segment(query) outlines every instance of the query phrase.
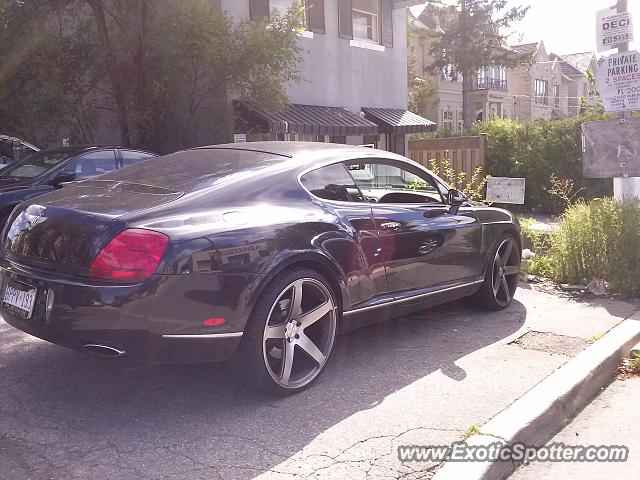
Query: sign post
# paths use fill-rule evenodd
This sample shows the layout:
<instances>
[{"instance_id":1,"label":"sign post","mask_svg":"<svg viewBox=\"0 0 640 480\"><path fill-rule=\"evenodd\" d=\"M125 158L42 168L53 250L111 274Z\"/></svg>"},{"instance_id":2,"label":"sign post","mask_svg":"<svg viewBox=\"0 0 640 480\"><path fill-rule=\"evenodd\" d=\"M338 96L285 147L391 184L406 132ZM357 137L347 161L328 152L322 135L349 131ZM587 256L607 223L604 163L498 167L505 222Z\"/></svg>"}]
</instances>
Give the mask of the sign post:
<instances>
[{"instance_id":1,"label":"sign post","mask_svg":"<svg viewBox=\"0 0 640 480\"><path fill-rule=\"evenodd\" d=\"M615 8L600 11L596 14L598 46L598 52L618 47L618 53L607 58L596 76L596 84L601 94L606 112L620 112L619 121L619 128L613 127L608 133L611 143L618 146L618 151L622 152L622 147L625 143L624 132L625 123L630 117L630 110L640 109L640 52L629 52L629 43L633 38L633 27L631 15L628 11L627 0L618 0ZM640 177L629 177L625 172L624 176L614 177L614 197L620 200L626 198L640 197ZM630 171L635 170L619 157L618 163ZM588 129L583 128L583 136L588 134ZM590 140L586 137L583 141L583 152L585 143Z\"/></svg>"}]
</instances>

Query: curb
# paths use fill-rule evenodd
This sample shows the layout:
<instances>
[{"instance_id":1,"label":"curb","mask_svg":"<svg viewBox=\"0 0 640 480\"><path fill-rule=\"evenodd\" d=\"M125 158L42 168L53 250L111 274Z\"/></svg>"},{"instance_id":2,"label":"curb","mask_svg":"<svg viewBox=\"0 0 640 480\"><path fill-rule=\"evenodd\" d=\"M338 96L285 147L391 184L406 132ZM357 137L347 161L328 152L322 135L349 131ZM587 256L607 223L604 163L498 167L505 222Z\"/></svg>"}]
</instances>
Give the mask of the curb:
<instances>
[{"instance_id":1,"label":"curb","mask_svg":"<svg viewBox=\"0 0 640 480\"><path fill-rule=\"evenodd\" d=\"M640 340L640 311L611 329L608 333L558 369L481 427L481 433L467 438L466 443L473 446L488 445L497 442L509 445L520 443L531 446L542 446L559 431L610 382L620 362ZM511 460L505 461L469 462L455 461L445 462L435 475L432 480L491 480L506 479L521 463Z\"/></svg>"}]
</instances>

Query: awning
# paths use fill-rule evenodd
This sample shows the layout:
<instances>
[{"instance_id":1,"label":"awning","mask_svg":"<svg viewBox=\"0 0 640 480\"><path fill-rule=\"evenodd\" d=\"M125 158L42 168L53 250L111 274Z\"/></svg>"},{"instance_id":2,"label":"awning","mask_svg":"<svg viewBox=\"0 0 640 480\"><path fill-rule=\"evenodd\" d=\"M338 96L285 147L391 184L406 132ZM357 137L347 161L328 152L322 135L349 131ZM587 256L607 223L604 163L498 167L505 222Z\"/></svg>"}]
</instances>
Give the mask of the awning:
<instances>
[{"instance_id":1,"label":"awning","mask_svg":"<svg viewBox=\"0 0 640 480\"><path fill-rule=\"evenodd\" d=\"M568 118L569 117L560 110L558 109L553 108L555 109L552 109L551 118L553 120L560 120Z\"/></svg>"},{"instance_id":2,"label":"awning","mask_svg":"<svg viewBox=\"0 0 640 480\"><path fill-rule=\"evenodd\" d=\"M235 105L238 112L248 124L265 133L292 133L314 135L346 136L365 135L378 135L378 125L342 107L335 107L295 104L288 105L285 109L279 112L270 112L249 103L236 101Z\"/></svg>"},{"instance_id":3,"label":"awning","mask_svg":"<svg viewBox=\"0 0 640 480\"><path fill-rule=\"evenodd\" d=\"M363 107L362 110L366 119L371 120L379 126L380 133L397 134L401 135L405 134L426 132L435 130L437 125L433 122L418 115L403 109L383 108L371 108Z\"/></svg>"}]
</instances>

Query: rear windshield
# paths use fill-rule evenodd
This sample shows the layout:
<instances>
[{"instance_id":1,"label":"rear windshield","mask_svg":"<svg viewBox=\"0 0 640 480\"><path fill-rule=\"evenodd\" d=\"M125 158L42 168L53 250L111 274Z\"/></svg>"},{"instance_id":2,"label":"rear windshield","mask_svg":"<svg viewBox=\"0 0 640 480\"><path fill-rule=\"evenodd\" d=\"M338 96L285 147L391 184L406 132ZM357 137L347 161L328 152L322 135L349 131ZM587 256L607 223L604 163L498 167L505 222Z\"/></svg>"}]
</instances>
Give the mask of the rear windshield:
<instances>
[{"instance_id":1,"label":"rear windshield","mask_svg":"<svg viewBox=\"0 0 640 480\"><path fill-rule=\"evenodd\" d=\"M263 169L282 162L288 158L266 153L226 149L196 149L176 153L144 161L117 171L99 176L98 180L109 180L153 186L168 189L172 191L193 192L212 186L222 181Z\"/></svg>"}]
</instances>

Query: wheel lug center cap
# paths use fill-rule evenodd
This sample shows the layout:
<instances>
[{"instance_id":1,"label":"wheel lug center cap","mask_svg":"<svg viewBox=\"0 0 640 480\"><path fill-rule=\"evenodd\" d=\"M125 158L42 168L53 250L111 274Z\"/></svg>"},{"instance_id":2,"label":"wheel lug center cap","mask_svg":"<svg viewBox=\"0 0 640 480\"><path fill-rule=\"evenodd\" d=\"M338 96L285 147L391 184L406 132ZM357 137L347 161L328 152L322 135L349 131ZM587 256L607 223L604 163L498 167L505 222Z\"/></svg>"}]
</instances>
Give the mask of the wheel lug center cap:
<instances>
[{"instance_id":1,"label":"wheel lug center cap","mask_svg":"<svg viewBox=\"0 0 640 480\"><path fill-rule=\"evenodd\" d=\"M299 328L296 321L291 321L287 323L285 330L285 334L287 338L295 338L299 333Z\"/></svg>"}]
</instances>

